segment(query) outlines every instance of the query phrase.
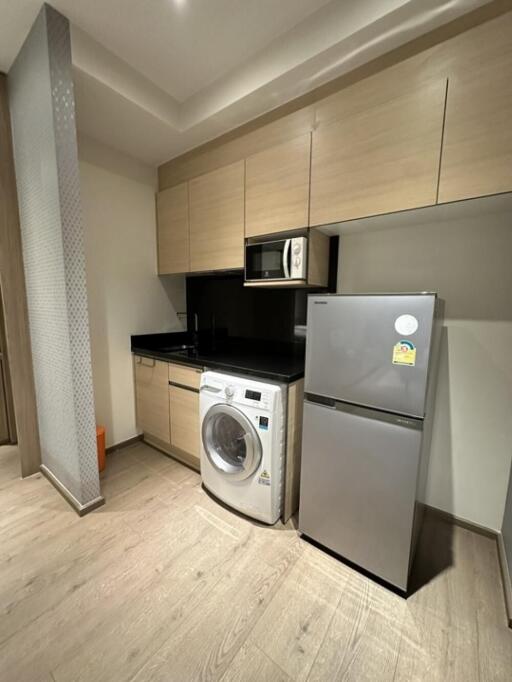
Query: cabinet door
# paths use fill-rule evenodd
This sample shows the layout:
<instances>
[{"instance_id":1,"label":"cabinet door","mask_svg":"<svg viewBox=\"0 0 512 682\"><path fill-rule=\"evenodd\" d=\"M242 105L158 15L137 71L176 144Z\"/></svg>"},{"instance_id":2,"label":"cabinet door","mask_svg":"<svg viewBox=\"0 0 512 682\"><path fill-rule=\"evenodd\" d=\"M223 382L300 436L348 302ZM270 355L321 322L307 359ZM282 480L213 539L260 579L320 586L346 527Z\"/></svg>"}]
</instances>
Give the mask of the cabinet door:
<instances>
[{"instance_id":1,"label":"cabinet door","mask_svg":"<svg viewBox=\"0 0 512 682\"><path fill-rule=\"evenodd\" d=\"M310 225L319 225L429 205L436 204L446 86L446 80L410 84L404 83L392 89L388 97L378 90L379 80L372 79L371 84L362 83L347 89L345 114L333 122L322 124L313 132L312 144L311 195ZM365 107L351 106L351 97L364 101ZM362 96L360 91L365 88L372 88Z\"/></svg>"},{"instance_id":2,"label":"cabinet door","mask_svg":"<svg viewBox=\"0 0 512 682\"><path fill-rule=\"evenodd\" d=\"M157 226L158 274L184 273L189 271L189 212L188 183L184 183L159 192L157 196Z\"/></svg>"},{"instance_id":3,"label":"cabinet door","mask_svg":"<svg viewBox=\"0 0 512 682\"><path fill-rule=\"evenodd\" d=\"M189 184L190 208L190 255L191 271L205 271L242 268L244 263L244 161L240 161L192 179Z\"/></svg>"},{"instance_id":4,"label":"cabinet door","mask_svg":"<svg viewBox=\"0 0 512 682\"><path fill-rule=\"evenodd\" d=\"M170 406L171 434L171 446L191 455L199 460L200 435L199 398L198 392L174 386L169 386Z\"/></svg>"},{"instance_id":5,"label":"cabinet door","mask_svg":"<svg viewBox=\"0 0 512 682\"><path fill-rule=\"evenodd\" d=\"M309 218L310 155L311 147L311 134L304 135L246 158L245 233L247 237L274 233L308 226Z\"/></svg>"},{"instance_id":6,"label":"cabinet door","mask_svg":"<svg viewBox=\"0 0 512 682\"><path fill-rule=\"evenodd\" d=\"M150 435L165 443L170 443L169 403L168 384L168 368L167 363L152 359L135 356L135 365L136 399L137 423L138 427L146 434Z\"/></svg>"},{"instance_id":7,"label":"cabinet door","mask_svg":"<svg viewBox=\"0 0 512 682\"><path fill-rule=\"evenodd\" d=\"M472 68L456 73L449 78L445 129L440 179L439 202L447 202L497 193L512 191L512 51L509 39L508 52L503 53L490 64L471 64Z\"/></svg>"}]
</instances>

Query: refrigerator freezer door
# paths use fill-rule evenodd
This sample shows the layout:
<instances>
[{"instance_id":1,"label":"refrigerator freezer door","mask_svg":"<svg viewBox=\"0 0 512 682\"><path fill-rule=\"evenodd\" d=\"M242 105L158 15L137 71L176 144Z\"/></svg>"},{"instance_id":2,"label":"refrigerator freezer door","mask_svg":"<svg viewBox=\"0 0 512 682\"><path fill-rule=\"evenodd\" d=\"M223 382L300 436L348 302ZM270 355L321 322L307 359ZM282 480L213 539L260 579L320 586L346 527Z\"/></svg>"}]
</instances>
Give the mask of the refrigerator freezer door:
<instances>
[{"instance_id":1,"label":"refrigerator freezer door","mask_svg":"<svg viewBox=\"0 0 512 682\"><path fill-rule=\"evenodd\" d=\"M346 412L305 401L299 521L300 531L349 560L403 590L407 588L412 529L415 509L415 495L422 435L421 428L422 422L389 416L388 422L374 416L387 417L359 408L341 406Z\"/></svg>"},{"instance_id":2,"label":"refrigerator freezer door","mask_svg":"<svg viewBox=\"0 0 512 682\"><path fill-rule=\"evenodd\" d=\"M305 392L397 413L419 417L424 417L428 366L436 295L399 295L309 296L308 307Z\"/></svg>"}]
</instances>

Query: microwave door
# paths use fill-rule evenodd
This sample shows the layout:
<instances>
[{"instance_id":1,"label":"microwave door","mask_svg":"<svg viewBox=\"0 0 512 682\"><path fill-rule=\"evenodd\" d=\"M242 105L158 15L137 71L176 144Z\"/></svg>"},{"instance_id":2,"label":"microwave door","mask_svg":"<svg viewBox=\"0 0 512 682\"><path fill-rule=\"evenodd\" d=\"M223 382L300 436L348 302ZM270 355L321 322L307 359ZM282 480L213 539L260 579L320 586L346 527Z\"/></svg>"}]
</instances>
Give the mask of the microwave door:
<instances>
[{"instance_id":1,"label":"microwave door","mask_svg":"<svg viewBox=\"0 0 512 682\"><path fill-rule=\"evenodd\" d=\"M286 246L289 240L279 240L279 241L249 244L246 245L246 280L277 280L285 278L285 269L284 267ZM290 247L288 247L288 251L286 255L286 266L289 271L289 255Z\"/></svg>"}]
</instances>

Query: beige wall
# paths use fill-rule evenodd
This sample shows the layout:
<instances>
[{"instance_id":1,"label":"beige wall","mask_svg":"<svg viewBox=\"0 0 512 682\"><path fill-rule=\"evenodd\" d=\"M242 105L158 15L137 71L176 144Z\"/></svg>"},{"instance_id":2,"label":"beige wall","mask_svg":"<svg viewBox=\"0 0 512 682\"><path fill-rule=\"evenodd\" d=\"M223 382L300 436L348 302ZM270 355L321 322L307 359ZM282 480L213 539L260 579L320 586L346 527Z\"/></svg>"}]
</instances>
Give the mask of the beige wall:
<instances>
[{"instance_id":1,"label":"beige wall","mask_svg":"<svg viewBox=\"0 0 512 682\"><path fill-rule=\"evenodd\" d=\"M437 291L446 302L445 328L437 395L435 422L426 503L478 524L497 530L501 528L512 452L512 213L492 215L343 235L340 244L340 266L338 288L342 293L363 292Z\"/></svg>"},{"instance_id":2,"label":"beige wall","mask_svg":"<svg viewBox=\"0 0 512 682\"><path fill-rule=\"evenodd\" d=\"M81 186L84 213L88 293L95 402L97 422L107 426L107 446L121 442L136 435L134 396L130 334L163 332L183 329L176 313L185 310L184 277L156 277L155 195L156 171L82 137L79 141Z\"/></svg>"}]
</instances>

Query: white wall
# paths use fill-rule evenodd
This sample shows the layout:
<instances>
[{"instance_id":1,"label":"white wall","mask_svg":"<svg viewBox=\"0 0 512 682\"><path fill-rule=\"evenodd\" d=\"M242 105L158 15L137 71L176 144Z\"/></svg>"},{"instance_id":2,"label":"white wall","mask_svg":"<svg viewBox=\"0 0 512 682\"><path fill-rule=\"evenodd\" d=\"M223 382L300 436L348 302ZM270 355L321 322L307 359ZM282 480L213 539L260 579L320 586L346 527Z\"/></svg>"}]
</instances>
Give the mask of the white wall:
<instances>
[{"instance_id":1,"label":"white wall","mask_svg":"<svg viewBox=\"0 0 512 682\"><path fill-rule=\"evenodd\" d=\"M426 503L495 530L501 529L512 450L512 213L508 213L367 232L343 235L341 239L338 289L343 293L360 292L392 292L434 290L446 301L445 328L437 395L435 422Z\"/></svg>"},{"instance_id":2,"label":"white wall","mask_svg":"<svg viewBox=\"0 0 512 682\"><path fill-rule=\"evenodd\" d=\"M107 446L124 441L136 435L132 358L130 350L130 334L183 330L176 313L185 310L184 277L156 277L155 193L157 172L136 161L85 138L79 138L81 188L84 213L88 292L95 401L97 422L107 427Z\"/></svg>"}]
</instances>

